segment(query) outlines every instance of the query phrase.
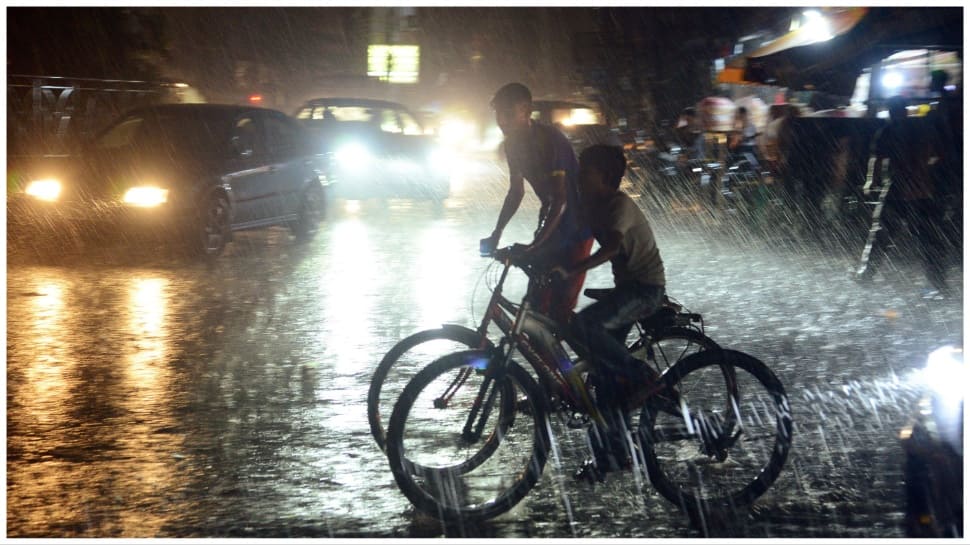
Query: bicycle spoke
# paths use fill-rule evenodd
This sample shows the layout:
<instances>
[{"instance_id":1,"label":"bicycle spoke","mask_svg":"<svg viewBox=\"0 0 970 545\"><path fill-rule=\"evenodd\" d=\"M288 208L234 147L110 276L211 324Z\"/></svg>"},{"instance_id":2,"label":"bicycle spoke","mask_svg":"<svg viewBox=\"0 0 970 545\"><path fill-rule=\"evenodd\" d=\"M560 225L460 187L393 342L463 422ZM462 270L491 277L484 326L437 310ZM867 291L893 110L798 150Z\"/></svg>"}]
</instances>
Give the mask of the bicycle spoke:
<instances>
[{"instance_id":1,"label":"bicycle spoke","mask_svg":"<svg viewBox=\"0 0 970 545\"><path fill-rule=\"evenodd\" d=\"M479 347L483 341L477 332L463 327L452 326L418 332L397 343L384 357L375 371L368 393L368 418L372 433L378 445L383 449L385 444L385 429L392 410L407 382L421 369L442 356L461 350Z\"/></svg>"},{"instance_id":2,"label":"bicycle spoke","mask_svg":"<svg viewBox=\"0 0 970 545\"><path fill-rule=\"evenodd\" d=\"M398 485L417 507L437 517L448 511L454 517L489 517L508 509L523 497L538 479L544 464L547 445L544 414L523 382L531 379L520 367L515 373L518 378L505 374L484 391L485 375L471 372L446 405L434 403L444 385L463 367L461 357L443 358L419 373L405 391L392 416L388 434L388 457ZM466 434L469 415L476 406L481 407L480 418L473 422L483 430L480 434ZM517 410L522 403L529 404L529 412Z\"/></svg>"}]
</instances>

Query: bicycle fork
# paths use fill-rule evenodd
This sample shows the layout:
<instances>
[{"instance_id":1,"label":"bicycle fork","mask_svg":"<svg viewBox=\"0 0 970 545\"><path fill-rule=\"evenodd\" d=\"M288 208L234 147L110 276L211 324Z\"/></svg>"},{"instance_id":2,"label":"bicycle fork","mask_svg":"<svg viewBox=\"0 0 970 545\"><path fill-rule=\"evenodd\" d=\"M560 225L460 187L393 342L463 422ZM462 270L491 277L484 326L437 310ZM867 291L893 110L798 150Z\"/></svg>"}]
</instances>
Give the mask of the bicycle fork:
<instances>
[{"instance_id":1,"label":"bicycle fork","mask_svg":"<svg viewBox=\"0 0 970 545\"><path fill-rule=\"evenodd\" d=\"M526 299L519 307L509 333L502 341L490 358L487 365L483 382L475 399L462 431L462 437L465 441L474 442L480 440L486 424L493 408L498 389L492 386L502 384L515 347L510 340L518 337L522 333L525 315L529 308L529 303Z\"/></svg>"}]
</instances>

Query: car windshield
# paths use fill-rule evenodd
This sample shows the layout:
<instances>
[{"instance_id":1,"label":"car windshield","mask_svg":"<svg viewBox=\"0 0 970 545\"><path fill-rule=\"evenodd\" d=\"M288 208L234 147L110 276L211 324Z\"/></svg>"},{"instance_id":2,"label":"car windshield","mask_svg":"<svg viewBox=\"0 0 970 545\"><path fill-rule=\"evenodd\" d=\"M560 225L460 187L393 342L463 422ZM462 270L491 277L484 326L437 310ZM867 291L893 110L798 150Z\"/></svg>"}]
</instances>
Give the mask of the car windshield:
<instances>
[{"instance_id":1,"label":"car windshield","mask_svg":"<svg viewBox=\"0 0 970 545\"><path fill-rule=\"evenodd\" d=\"M224 150L223 144L228 140L225 127L226 123L219 123L217 117L196 112L158 112L130 116L107 130L95 140L94 145L96 149L107 151L129 149L160 151L167 150L198 155L219 153Z\"/></svg>"},{"instance_id":2,"label":"car windshield","mask_svg":"<svg viewBox=\"0 0 970 545\"><path fill-rule=\"evenodd\" d=\"M374 108L356 105L336 106L338 105L313 105L302 108L298 113L296 118L302 121L310 121L316 124L331 122L348 122L369 123L375 120L378 110Z\"/></svg>"}]
</instances>

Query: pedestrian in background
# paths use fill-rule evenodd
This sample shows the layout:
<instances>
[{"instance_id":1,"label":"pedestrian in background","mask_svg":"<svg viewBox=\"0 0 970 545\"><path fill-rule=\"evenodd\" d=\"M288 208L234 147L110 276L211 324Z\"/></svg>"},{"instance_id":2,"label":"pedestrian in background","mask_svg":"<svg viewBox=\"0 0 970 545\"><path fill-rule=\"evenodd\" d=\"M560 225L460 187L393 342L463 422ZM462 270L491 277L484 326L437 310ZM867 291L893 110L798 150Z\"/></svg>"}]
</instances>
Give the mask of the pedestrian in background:
<instances>
[{"instance_id":1,"label":"pedestrian in background","mask_svg":"<svg viewBox=\"0 0 970 545\"><path fill-rule=\"evenodd\" d=\"M944 255L941 250L939 225L942 215L935 193L935 184L930 169L941 160L940 138L923 119L907 119L906 99L896 96L888 101L890 122L876 134L873 151L875 162L870 191L881 189L883 183L890 183L880 217L881 227L876 235L868 263L864 264L855 275L860 282L869 282L886 257L887 248L894 242L902 242L907 234L911 236L930 286L922 294L927 298L939 298L946 294ZM888 181L883 171L883 159L888 159Z\"/></svg>"}]
</instances>

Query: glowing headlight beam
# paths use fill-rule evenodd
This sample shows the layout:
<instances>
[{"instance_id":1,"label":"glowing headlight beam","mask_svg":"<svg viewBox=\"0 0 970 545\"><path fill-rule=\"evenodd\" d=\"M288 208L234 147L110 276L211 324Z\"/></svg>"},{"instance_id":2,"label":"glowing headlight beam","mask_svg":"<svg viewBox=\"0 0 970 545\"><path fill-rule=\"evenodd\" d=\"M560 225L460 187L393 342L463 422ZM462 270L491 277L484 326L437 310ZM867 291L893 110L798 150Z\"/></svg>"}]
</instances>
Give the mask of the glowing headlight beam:
<instances>
[{"instance_id":1,"label":"glowing headlight beam","mask_svg":"<svg viewBox=\"0 0 970 545\"><path fill-rule=\"evenodd\" d=\"M127 204L142 207L152 207L160 205L167 202L168 190L151 186L139 186L128 189L123 197L123 201Z\"/></svg>"},{"instance_id":2,"label":"glowing headlight beam","mask_svg":"<svg viewBox=\"0 0 970 545\"><path fill-rule=\"evenodd\" d=\"M25 190L26 194L38 199L46 201L56 201L60 194L62 189L61 183L55 179L42 179L31 181Z\"/></svg>"},{"instance_id":3,"label":"glowing headlight beam","mask_svg":"<svg viewBox=\"0 0 970 545\"><path fill-rule=\"evenodd\" d=\"M351 143L340 148L336 151L335 156L338 162L342 166L350 168L363 168L371 159L371 154L367 148L361 144L357 143Z\"/></svg>"},{"instance_id":4,"label":"glowing headlight beam","mask_svg":"<svg viewBox=\"0 0 970 545\"><path fill-rule=\"evenodd\" d=\"M443 143L449 145L461 145L473 136L475 129L471 123L456 119L447 119L440 124L439 132L439 140Z\"/></svg>"},{"instance_id":5,"label":"glowing headlight beam","mask_svg":"<svg viewBox=\"0 0 970 545\"><path fill-rule=\"evenodd\" d=\"M444 171L449 171L452 167L452 155L444 150L440 149L435 149L429 153L428 160L433 167Z\"/></svg>"},{"instance_id":6,"label":"glowing headlight beam","mask_svg":"<svg viewBox=\"0 0 970 545\"><path fill-rule=\"evenodd\" d=\"M929 355L924 370L924 379L929 387L936 391L943 400L962 399L963 391L966 378L966 369L964 365L962 348L956 348L949 345L936 350Z\"/></svg>"}]
</instances>

